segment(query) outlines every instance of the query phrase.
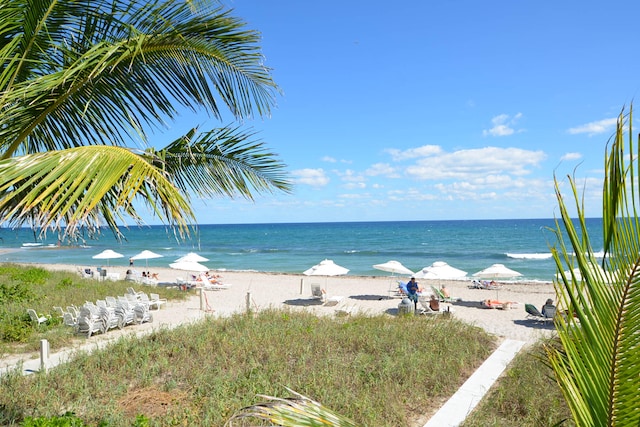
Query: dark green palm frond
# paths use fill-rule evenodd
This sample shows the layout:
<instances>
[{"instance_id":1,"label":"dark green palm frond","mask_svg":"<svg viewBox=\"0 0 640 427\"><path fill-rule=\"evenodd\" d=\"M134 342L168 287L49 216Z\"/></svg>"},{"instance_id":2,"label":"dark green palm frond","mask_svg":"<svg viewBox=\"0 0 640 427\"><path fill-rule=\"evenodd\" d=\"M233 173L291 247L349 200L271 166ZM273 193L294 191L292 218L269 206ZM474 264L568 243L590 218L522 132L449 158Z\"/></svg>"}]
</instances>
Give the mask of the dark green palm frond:
<instances>
[{"instance_id":1,"label":"dark green palm frond","mask_svg":"<svg viewBox=\"0 0 640 427\"><path fill-rule=\"evenodd\" d=\"M278 161L274 154L266 151L262 143L253 140L255 133L240 131L239 129L221 128L198 135L195 129L184 137L175 141L162 150L152 153L163 163L158 167L163 167L177 187L185 192L191 190L202 196L234 196L238 194L252 200L252 189L260 192L278 190L290 192L290 185L286 180L284 169L285 165Z\"/></svg>"},{"instance_id":2,"label":"dark green palm frond","mask_svg":"<svg viewBox=\"0 0 640 427\"><path fill-rule=\"evenodd\" d=\"M88 146L9 159L0 162L0 176L4 177L0 188L0 212L3 220L15 226L31 221L41 228L65 229L66 236L74 236L81 226L94 229L106 224L118 235L117 226L124 221L125 215L140 221L135 201L144 203L162 220L178 227L181 232L188 232L188 226L194 219L189 202L164 174L140 156L124 148L105 146Z\"/></svg>"},{"instance_id":3,"label":"dark green palm frond","mask_svg":"<svg viewBox=\"0 0 640 427\"><path fill-rule=\"evenodd\" d=\"M338 414L323 406L319 403L289 389L297 397L285 399L268 396L259 396L269 400L267 402L254 405L242 409L231 418L225 425L225 427L234 427L234 420L255 419L267 421L273 426L296 427L356 427L355 423L347 418Z\"/></svg>"},{"instance_id":4,"label":"dark green palm frond","mask_svg":"<svg viewBox=\"0 0 640 427\"><path fill-rule=\"evenodd\" d=\"M67 148L92 143L125 145L132 131L144 135L145 127L164 126L164 119L177 117L179 105L195 110L202 109L220 118L219 102L223 102L236 117L250 117L255 110L259 115L269 114L277 88L262 60L257 43L259 36L257 32L244 29L244 23L219 9L192 11L187 3L174 1L156 2L90 2L90 8L73 16L77 2L37 3L36 11L17 16L29 31L18 32L10 25L0 37L20 41L3 57L2 98L3 112L0 116L0 148L4 147L5 159L19 151L24 153Z\"/></svg>"},{"instance_id":5,"label":"dark green palm frond","mask_svg":"<svg viewBox=\"0 0 640 427\"><path fill-rule=\"evenodd\" d=\"M558 247L551 249L561 278L555 285L560 315L555 322L562 347L558 348L551 346L546 347L549 359L576 423L581 426L637 426L640 422L640 406L637 401L640 394L640 291L640 230L635 199L639 197L635 171L639 155L634 150L632 138L628 144L631 155L625 155L624 117L621 113L615 138L605 159L606 173L603 194L603 225L605 258L599 263L589 242L585 219L585 211L578 194L574 179L569 179L578 215L576 221L571 218L556 181L556 190L562 222L557 222ZM568 268L579 268L580 275L562 273ZM631 113L626 123L631 136ZM563 241L562 228L566 231L568 242Z\"/></svg>"}]
</instances>

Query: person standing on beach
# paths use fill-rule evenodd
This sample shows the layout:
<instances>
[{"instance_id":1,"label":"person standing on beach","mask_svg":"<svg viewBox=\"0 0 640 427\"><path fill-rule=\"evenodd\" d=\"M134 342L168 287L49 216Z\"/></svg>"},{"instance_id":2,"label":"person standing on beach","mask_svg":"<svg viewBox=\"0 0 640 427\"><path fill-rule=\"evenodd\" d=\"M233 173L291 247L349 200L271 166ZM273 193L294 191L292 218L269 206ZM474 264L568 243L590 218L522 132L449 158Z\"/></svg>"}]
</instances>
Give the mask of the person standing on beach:
<instances>
[{"instance_id":1,"label":"person standing on beach","mask_svg":"<svg viewBox=\"0 0 640 427\"><path fill-rule=\"evenodd\" d=\"M133 258L130 258L129 261L129 266L132 267L134 266L134 262Z\"/></svg>"},{"instance_id":2,"label":"person standing on beach","mask_svg":"<svg viewBox=\"0 0 640 427\"><path fill-rule=\"evenodd\" d=\"M417 309L419 286L415 279L415 277L411 277L410 281L407 284L407 295L410 300L414 302L415 308L416 311Z\"/></svg>"}]
</instances>

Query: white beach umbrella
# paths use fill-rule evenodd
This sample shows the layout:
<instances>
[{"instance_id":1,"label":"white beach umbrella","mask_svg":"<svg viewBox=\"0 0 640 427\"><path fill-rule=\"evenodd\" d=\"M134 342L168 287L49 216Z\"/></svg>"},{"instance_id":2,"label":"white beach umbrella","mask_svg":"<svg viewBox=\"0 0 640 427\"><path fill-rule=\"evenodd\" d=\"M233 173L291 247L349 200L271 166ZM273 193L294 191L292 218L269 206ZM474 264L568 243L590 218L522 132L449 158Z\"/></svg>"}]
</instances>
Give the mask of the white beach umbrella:
<instances>
[{"instance_id":1,"label":"white beach umbrella","mask_svg":"<svg viewBox=\"0 0 640 427\"><path fill-rule=\"evenodd\" d=\"M317 264L303 272L304 275L311 276L326 276L324 277L342 275L348 273L349 269L343 267L336 264L331 260L326 259ZM327 283L328 279L325 279L325 291L327 287Z\"/></svg>"},{"instance_id":2,"label":"white beach umbrella","mask_svg":"<svg viewBox=\"0 0 640 427\"><path fill-rule=\"evenodd\" d=\"M133 260L140 260L144 259L146 261L146 265L148 268L148 259L153 259L163 257L163 255L158 254L148 250L144 250L130 258Z\"/></svg>"},{"instance_id":3,"label":"white beach umbrella","mask_svg":"<svg viewBox=\"0 0 640 427\"><path fill-rule=\"evenodd\" d=\"M422 279L447 280L458 280L467 276L467 272L453 267L447 263L442 261L437 261L415 273L414 277Z\"/></svg>"},{"instance_id":4,"label":"white beach umbrella","mask_svg":"<svg viewBox=\"0 0 640 427\"><path fill-rule=\"evenodd\" d=\"M493 264L493 265L475 273L471 276L476 277L490 279L504 279L522 276L522 274L514 270L508 268L502 264Z\"/></svg>"},{"instance_id":5,"label":"white beach umbrella","mask_svg":"<svg viewBox=\"0 0 640 427\"><path fill-rule=\"evenodd\" d=\"M389 272L393 274L406 275L413 275L414 273L399 262L400 261L390 260L385 263L373 265L373 268L383 271Z\"/></svg>"},{"instance_id":6,"label":"white beach umbrella","mask_svg":"<svg viewBox=\"0 0 640 427\"><path fill-rule=\"evenodd\" d=\"M91 257L94 259L106 259L107 261L107 265L109 265L109 261L110 259L121 258L125 256L110 249L107 249Z\"/></svg>"},{"instance_id":7,"label":"white beach umbrella","mask_svg":"<svg viewBox=\"0 0 640 427\"><path fill-rule=\"evenodd\" d=\"M210 260L204 257L203 257L196 253L192 252L188 253L188 254L177 259L176 262L186 261L189 262L205 262Z\"/></svg>"},{"instance_id":8,"label":"white beach umbrella","mask_svg":"<svg viewBox=\"0 0 640 427\"><path fill-rule=\"evenodd\" d=\"M326 259L303 272L304 275L313 276L332 276L343 275L349 272L349 269L347 269L334 263L335 262L331 260Z\"/></svg>"},{"instance_id":9,"label":"white beach umbrella","mask_svg":"<svg viewBox=\"0 0 640 427\"><path fill-rule=\"evenodd\" d=\"M178 270L188 271L195 272L204 272L209 271L208 267L195 261L177 261L170 264L170 268Z\"/></svg>"}]
</instances>

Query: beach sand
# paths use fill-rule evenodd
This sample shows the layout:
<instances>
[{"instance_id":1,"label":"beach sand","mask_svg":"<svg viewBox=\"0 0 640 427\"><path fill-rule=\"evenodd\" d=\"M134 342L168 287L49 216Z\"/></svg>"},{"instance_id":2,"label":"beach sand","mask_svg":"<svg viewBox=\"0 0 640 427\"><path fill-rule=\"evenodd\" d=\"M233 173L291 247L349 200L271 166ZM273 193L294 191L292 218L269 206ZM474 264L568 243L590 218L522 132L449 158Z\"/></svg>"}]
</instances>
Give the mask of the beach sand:
<instances>
[{"instance_id":1,"label":"beach sand","mask_svg":"<svg viewBox=\"0 0 640 427\"><path fill-rule=\"evenodd\" d=\"M212 270L213 273L221 275L223 283L231 285L228 289L200 292L196 290L190 290L191 297L184 301L171 301L158 310L153 310L153 322L112 330L105 334L97 334L88 339L80 337L76 349L85 349L127 335L143 335L157 328L170 328L179 324L196 321L206 316L228 316L236 312L246 312L248 305L253 312L269 308L283 308L293 310L303 310L319 315L333 316L348 311L370 315L385 313L391 317L396 317L401 299L390 297L390 290L399 279L388 276L305 276L301 274L285 274L245 271L230 271ZM525 302L541 307L547 298L556 299L552 283L517 283L499 282L500 290L469 289L470 281L441 281L419 280L419 284L430 294L430 286L446 285L451 296L461 297L462 301L444 305L449 307L454 317L481 328L498 337L533 343L541 338L550 336L554 331L552 325L544 325L526 319ZM149 269L153 273L158 273L161 282L175 282L177 278L187 278L191 273L172 269L154 267ZM334 304L322 304L311 296L311 284L319 284L326 292L326 298L340 300ZM482 308L481 302L486 299L515 302L513 309L490 309ZM51 270L63 270L75 272L89 266L81 266L57 264L28 264ZM163 295L164 284L154 287L131 282L134 289ZM10 366L30 356L23 355L16 357L3 358L0 362L0 368ZM119 273L122 279L128 267L107 267L109 273Z\"/></svg>"}]
</instances>

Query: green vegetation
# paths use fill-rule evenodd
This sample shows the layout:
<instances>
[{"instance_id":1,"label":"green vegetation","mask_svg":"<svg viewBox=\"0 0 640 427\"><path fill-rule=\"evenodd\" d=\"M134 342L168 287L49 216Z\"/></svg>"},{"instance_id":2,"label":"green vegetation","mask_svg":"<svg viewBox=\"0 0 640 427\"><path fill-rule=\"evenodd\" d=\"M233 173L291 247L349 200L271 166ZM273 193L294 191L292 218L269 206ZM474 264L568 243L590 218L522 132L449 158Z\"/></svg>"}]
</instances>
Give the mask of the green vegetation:
<instances>
[{"instance_id":1,"label":"green vegetation","mask_svg":"<svg viewBox=\"0 0 640 427\"><path fill-rule=\"evenodd\" d=\"M98 281L90 279L84 279L74 273L50 271L44 269L7 264L1 264L0 269L0 329L0 354L4 355L19 352L38 352L41 339L48 339L52 351L69 345L75 340L84 339L72 334L69 327L63 325L62 320L52 307L57 306L65 308L70 305L80 306L87 301L95 301L106 296L124 295L131 283L122 281ZM49 317L48 322L35 326L25 310L32 308L39 314ZM186 297L186 293L173 289L161 289L162 297L170 299L182 299Z\"/></svg>"},{"instance_id":2,"label":"green vegetation","mask_svg":"<svg viewBox=\"0 0 640 427\"><path fill-rule=\"evenodd\" d=\"M254 193L290 190L284 165L255 138L255 132L232 126L199 131L195 124L174 142L149 140L178 118L183 110L206 113L220 121L227 110L236 121L269 115L279 90L263 60L258 42L261 36L214 2L110 0L40 2L19 0L0 0L0 193L0 220L5 225L28 226L45 233L49 229L70 240L98 233L105 224L120 238L119 226L129 221L142 222L139 209L146 206L152 214L184 235L195 220L189 198L192 194L200 197L239 196L251 199Z\"/></svg>"},{"instance_id":3,"label":"green vegetation","mask_svg":"<svg viewBox=\"0 0 640 427\"><path fill-rule=\"evenodd\" d=\"M605 179L603 187L603 205L604 257L601 261L595 257L584 222L585 214L575 179L568 177L578 218L572 219L556 182L556 191L561 214L561 220L567 231L569 243L565 244L558 232L559 247L553 253L559 271L578 268L581 279L574 273L562 275L562 280L556 286L559 310L565 315L557 317L555 321L561 344L546 346L549 359L576 423L581 426L640 426L640 408L638 397L640 393L640 294L640 223L637 210L640 199L640 186L637 181L640 168L638 147L634 147L631 110L628 116L620 115L615 136L605 160ZM625 129L629 131L625 142Z\"/></svg>"},{"instance_id":4,"label":"green vegetation","mask_svg":"<svg viewBox=\"0 0 640 427\"><path fill-rule=\"evenodd\" d=\"M479 329L452 319L405 316L348 317L333 319L275 310L223 319L212 319L170 331L159 331L140 339L121 339L108 349L80 357L45 374L25 376L14 374L0 379L0 424L32 422L26 425L90 425L121 426L144 425L222 425L245 408L263 401L265 396L294 397L292 390L319 402L327 408L353 420L356 425L397 426L420 426L464 381L496 347L496 340ZM550 379L551 371L540 359L525 355L520 356L496 388L486 404L473 414L468 425L486 425L483 420L492 419L492 425L546 426L566 418L569 411L563 405L557 384ZM125 292L126 282L98 282L67 273L8 265L0 269L0 282L8 289L21 282L27 299L2 305L1 329L5 329L9 313L23 313L29 306L54 318L53 305L81 304L85 301ZM68 327L56 322L36 327L27 321L23 326L30 337L20 342L2 341L3 353L36 351L41 337L50 340L52 348L59 348L74 339ZM161 292L169 298L182 298L186 293L166 289ZM32 277L34 282L22 282L25 277ZM231 425L241 425L236 418Z\"/></svg>"}]
</instances>

